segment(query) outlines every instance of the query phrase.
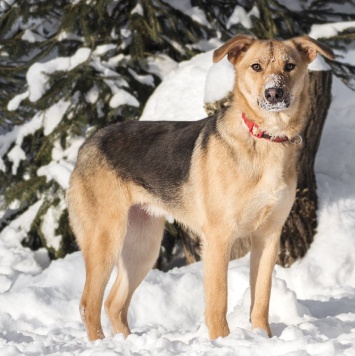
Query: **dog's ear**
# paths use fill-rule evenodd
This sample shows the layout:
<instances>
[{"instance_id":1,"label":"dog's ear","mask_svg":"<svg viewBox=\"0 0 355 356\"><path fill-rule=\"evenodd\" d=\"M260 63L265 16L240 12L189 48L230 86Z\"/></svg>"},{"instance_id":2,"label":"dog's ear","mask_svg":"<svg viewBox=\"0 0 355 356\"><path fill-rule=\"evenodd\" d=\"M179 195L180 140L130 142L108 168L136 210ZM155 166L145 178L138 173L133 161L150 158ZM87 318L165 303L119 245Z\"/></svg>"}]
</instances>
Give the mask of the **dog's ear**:
<instances>
[{"instance_id":1,"label":"dog's ear","mask_svg":"<svg viewBox=\"0 0 355 356\"><path fill-rule=\"evenodd\" d=\"M297 37L290 40L296 47L303 57L304 56L309 63L313 61L316 57L318 52L322 55L331 60L334 60L335 58L333 51L328 47L308 36L300 36L302 37Z\"/></svg>"},{"instance_id":2,"label":"dog's ear","mask_svg":"<svg viewBox=\"0 0 355 356\"><path fill-rule=\"evenodd\" d=\"M223 45L214 51L213 56L213 62L216 63L220 61L228 53L228 60L233 64L234 64L239 55L247 50L255 39L253 37L245 35L237 35L231 39Z\"/></svg>"}]
</instances>

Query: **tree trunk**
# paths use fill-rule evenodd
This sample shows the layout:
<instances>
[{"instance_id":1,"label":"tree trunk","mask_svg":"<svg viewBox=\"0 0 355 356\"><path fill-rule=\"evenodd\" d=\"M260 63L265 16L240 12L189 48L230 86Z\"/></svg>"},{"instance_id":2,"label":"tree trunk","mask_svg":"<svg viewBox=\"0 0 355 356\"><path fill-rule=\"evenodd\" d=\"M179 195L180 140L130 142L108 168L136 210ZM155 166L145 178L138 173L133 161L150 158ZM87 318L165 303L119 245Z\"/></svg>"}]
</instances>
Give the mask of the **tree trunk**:
<instances>
[{"instance_id":1,"label":"tree trunk","mask_svg":"<svg viewBox=\"0 0 355 356\"><path fill-rule=\"evenodd\" d=\"M289 266L296 260L304 256L312 243L317 225L317 200L316 183L314 171L314 164L316 155L331 99L331 91L332 75L331 71L317 71L313 72L309 72L310 80L309 92L310 100L307 123L305 128L302 134L303 142L298 163L298 180L296 198L290 214L283 228L280 244L280 250L277 263L285 267ZM185 253L187 264L200 260L201 253L200 238L184 227L178 225L178 234L181 239ZM250 242L248 237L241 239L237 239L232 249L231 255L231 259L242 257L250 251ZM215 107L222 107L224 103L218 103ZM210 106L208 114L212 114Z\"/></svg>"},{"instance_id":2,"label":"tree trunk","mask_svg":"<svg viewBox=\"0 0 355 356\"><path fill-rule=\"evenodd\" d=\"M278 263L284 266L289 266L296 260L304 256L312 243L317 225L317 189L314 168L315 159L331 100L332 71L316 71L314 72L309 72L310 80L309 94L311 99L308 111L308 117L306 126L302 134L303 140L303 144L298 163L298 177L296 198L290 214L283 228L281 239L280 252L278 258Z\"/></svg>"}]
</instances>

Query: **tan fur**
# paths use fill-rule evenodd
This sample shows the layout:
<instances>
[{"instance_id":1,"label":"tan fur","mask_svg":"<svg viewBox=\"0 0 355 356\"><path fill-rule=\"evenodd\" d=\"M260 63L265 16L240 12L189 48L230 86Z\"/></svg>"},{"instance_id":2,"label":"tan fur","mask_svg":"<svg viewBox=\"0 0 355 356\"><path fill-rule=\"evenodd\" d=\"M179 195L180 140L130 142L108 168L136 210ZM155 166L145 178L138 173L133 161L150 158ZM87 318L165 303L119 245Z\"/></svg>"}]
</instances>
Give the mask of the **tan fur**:
<instances>
[{"instance_id":1,"label":"tan fur","mask_svg":"<svg viewBox=\"0 0 355 356\"><path fill-rule=\"evenodd\" d=\"M198 145L194 149L188 181L182 187L177 204L173 201L165 203L135 183L122 179L110 169L94 146L85 149L79 156L77 165L72 175L67 197L71 224L84 257L87 276L81 303L81 312L90 340L103 337L100 315L104 291L114 265L118 263L118 276L105 304L114 332L128 335L130 331L127 321L128 308L133 292L157 259L164 226L164 215L171 215L202 236L205 279L206 322L211 339L230 334L226 319L227 305L227 272L231 246L235 238L249 236L252 244L250 281L251 289L251 322L253 328L262 328L271 336L268 317L272 270L277 256L280 232L295 199L297 147L289 143L275 143L252 136L241 119L242 113L270 134L292 137L300 133L304 123L308 100L308 81L307 66L317 51L332 59L332 51L305 36L284 42L273 41L273 51L270 51L270 41L259 41L247 36L237 36L215 52L214 60L218 61L226 55L235 66L236 74L232 106L218 122L218 133L222 139L211 136L207 150ZM283 86L294 96L292 104L287 110L275 112L265 110L256 105L256 98L262 97L267 79L276 75L283 76ZM284 75L285 59L298 65L297 75ZM256 60L266 68L263 73L255 73L249 68Z\"/></svg>"}]
</instances>

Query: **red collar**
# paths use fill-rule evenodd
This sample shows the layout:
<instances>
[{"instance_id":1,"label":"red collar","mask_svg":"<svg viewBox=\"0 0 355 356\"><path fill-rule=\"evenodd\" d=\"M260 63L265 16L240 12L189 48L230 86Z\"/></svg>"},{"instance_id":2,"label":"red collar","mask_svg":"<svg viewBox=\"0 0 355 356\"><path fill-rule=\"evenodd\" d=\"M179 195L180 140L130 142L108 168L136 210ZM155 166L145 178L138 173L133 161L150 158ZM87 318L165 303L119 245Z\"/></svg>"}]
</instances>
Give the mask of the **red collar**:
<instances>
[{"instance_id":1,"label":"red collar","mask_svg":"<svg viewBox=\"0 0 355 356\"><path fill-rule=\"evenodd\" d=\"M250 133L255 137L259 138L263 138L270 141L280 143L290 141L288 137L286 136L278 136L274 137L267 134L263 131L259 129L258 125L248 120L244 114L243 112L242 114L242 118L248 128Z\"/></svg>"}]
</instances>

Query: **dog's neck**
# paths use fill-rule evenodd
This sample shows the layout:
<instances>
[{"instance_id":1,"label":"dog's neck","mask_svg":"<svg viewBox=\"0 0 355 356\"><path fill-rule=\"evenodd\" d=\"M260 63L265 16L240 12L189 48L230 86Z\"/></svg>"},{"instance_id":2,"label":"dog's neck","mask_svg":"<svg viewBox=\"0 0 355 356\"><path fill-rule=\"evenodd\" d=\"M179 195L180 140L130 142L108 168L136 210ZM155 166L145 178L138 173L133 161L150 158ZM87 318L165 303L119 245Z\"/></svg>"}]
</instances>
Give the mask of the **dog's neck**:
<instances>
[{"instance_id":1,"label":"dog's neck","mask_svg":"<svg viewBox=\"0 0 355 356\"><path fill-rule=\"evenodd\" d=\"M265 139L276 143L283 143L288 142L294 144L298 144L302 143L302 137L299 135L293 136L295 137L290 138L287 136L272 136L266 133L265 131L261 130L257 124L249 120L243 112L242 115L242 119L247 127L251 135L257 138Z\"/></svg>"},{"instance_id":2,"label":"dog's neck","mask_svg":"<svg viewBox=\"0 0 355 356\"><path fill-rule=\"evenodd\" d=\"M243 112L242 114L242 119L246 125L251 135L252 135L257 138L260 138L268 140L274 142L278 143L289 142L293 142L286 136L274 136L268 135L265 131L261 130L257 124L249 120Z\"/></svg>"},{"instance_id":3,"label":"dog's neck","mask_svg":"<svg viewBox=\"0 0 355 356\"><path fill-rule=\"evenodd\" d=\"M273 137L288 138L293 142L294 137L299 142L298 136L301 132L305 123L307 104L309 100L306 91L294 99L291 107L286 110L279 112L268 111L257 106L250 104L250 100L247 99L239 88L237 84L235 84L232 106L232 110L236 113L240 113L239 115L241 126L246 127L250 130L250 126L242 118L242 114L244 114L247 120L251 122L257 128L252 128L256 134L256 138L261 132L266 136L262 138Z\"/></svg>"}]
</instances>

